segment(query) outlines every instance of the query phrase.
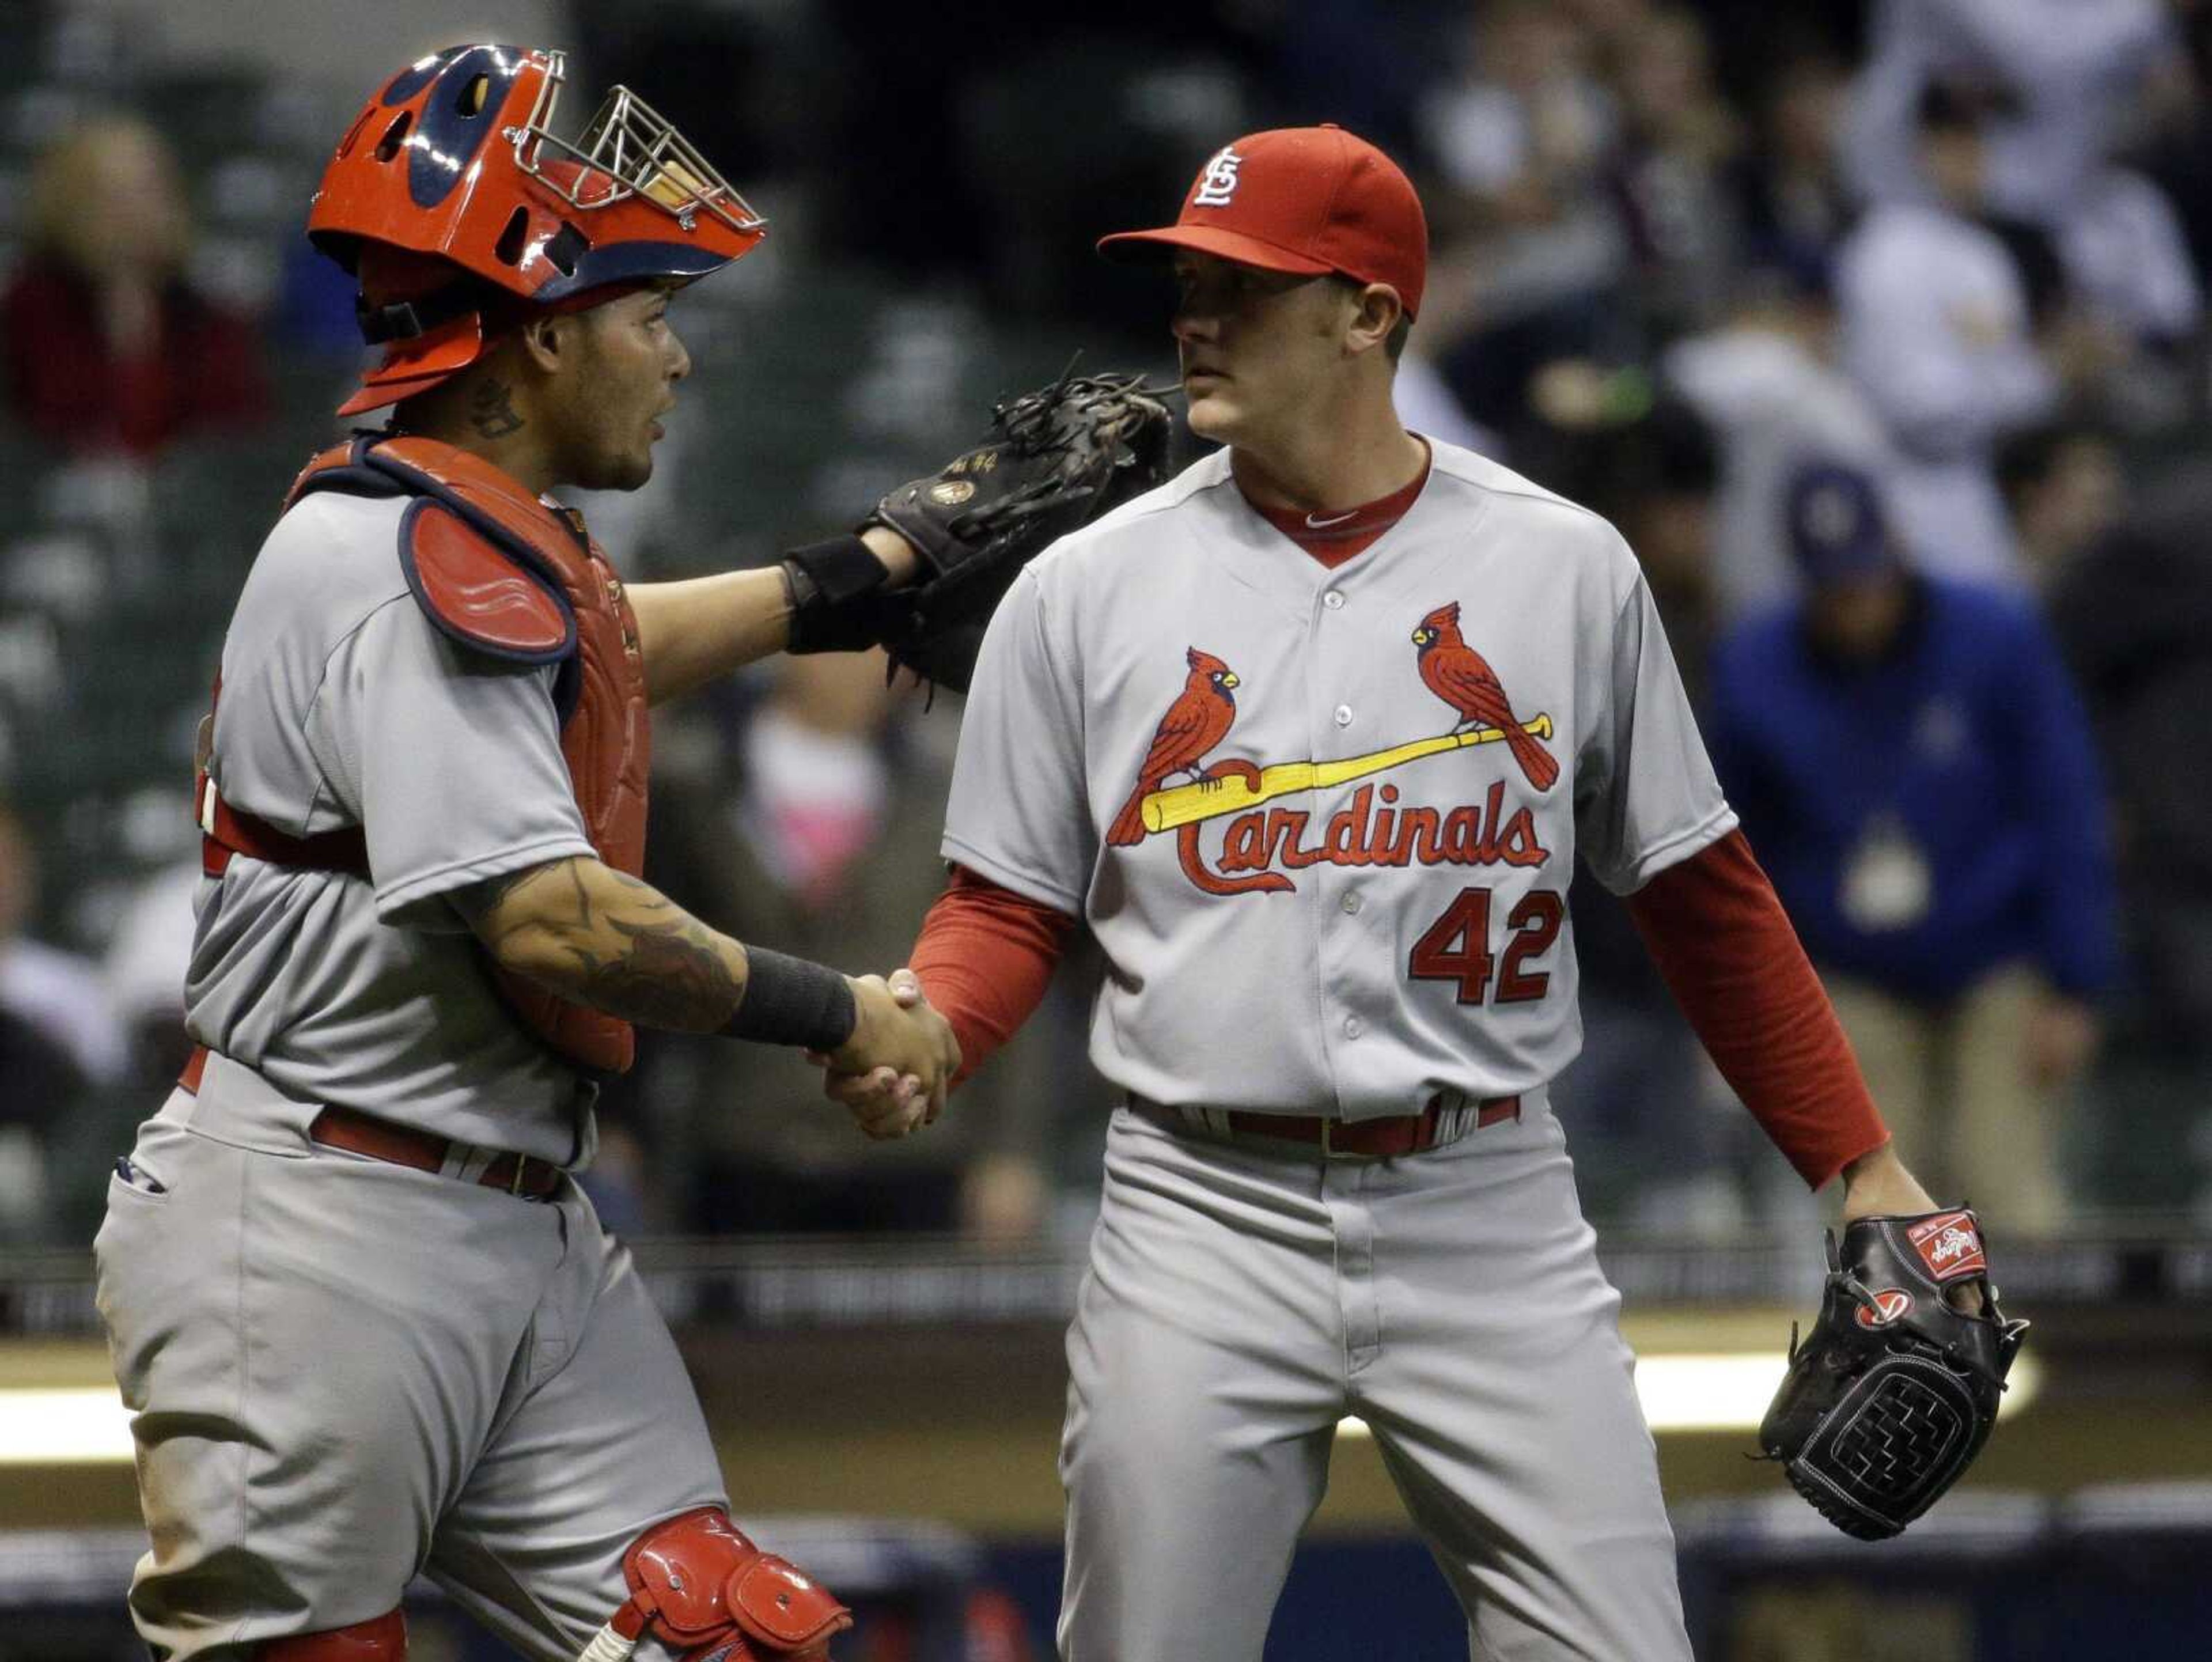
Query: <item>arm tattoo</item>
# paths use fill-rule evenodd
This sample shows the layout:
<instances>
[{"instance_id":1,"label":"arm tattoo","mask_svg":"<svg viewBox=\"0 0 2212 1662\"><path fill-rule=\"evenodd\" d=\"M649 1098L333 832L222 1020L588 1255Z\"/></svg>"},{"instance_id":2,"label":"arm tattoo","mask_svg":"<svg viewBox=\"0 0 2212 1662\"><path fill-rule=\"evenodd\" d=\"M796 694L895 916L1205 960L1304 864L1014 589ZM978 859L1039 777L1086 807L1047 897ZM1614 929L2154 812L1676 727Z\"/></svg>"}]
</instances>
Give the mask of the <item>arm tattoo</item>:
<instances>
[{"instance_id":1,"label":"arm tattoo","mask_svg":"<svg viewBox=\"0 0 2212 1662\"><path fill-rule=\"evenodd\" d=\"M744 989L704 928L685 917L647 924L610 916L606 923L628 941L620 956L600 960L592 952L572 947L584 971L580 999L598 1009L652 1026L696 1032L711 1031L726 1023L742 999Z\"/></svg>"},{"instance_id":2,"label":"arm tattoo","mask_svg":"<svg viewBox=\"0 0 2212 1662\"><path fill-rule=\"evenodd\" d=\"M471 393L469 400L469 421L478 435L488 439L504 437L521 429L526 423L513 407L513 387L496 377L489 377Z\"/></svg>"},{"instance_id":3,"label":"arm tattoo","mask_svg":"<svg viewBox=\"0 0 2212 1662\"><path fill-rule=\"evenodd\" d=\"M520 931L536 930L564 963L542 980L556 992L603 1012L659 1028L709 1032L726 1023L744 997L744 984L716 935L645 881L586 861L574 858L481 884L459 904L495 956ZM503 917L492 915L535 877L550 880L544 891Z\"/></svg>"}]
</instances>

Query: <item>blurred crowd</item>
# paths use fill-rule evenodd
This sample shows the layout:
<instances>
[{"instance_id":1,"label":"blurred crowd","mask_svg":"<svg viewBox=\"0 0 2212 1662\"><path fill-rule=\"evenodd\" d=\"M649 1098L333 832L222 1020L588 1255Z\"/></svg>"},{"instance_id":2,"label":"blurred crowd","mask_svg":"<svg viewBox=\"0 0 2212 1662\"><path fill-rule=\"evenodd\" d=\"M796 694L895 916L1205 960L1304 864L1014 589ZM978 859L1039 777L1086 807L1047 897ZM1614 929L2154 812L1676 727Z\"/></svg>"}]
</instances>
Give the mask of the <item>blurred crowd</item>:
<instances>
[{"instance_id":1,"label":"blurred crowd","mask_svg":"<svg viewBox=\"0 0 2212 1662\"><path fill-rule=\"evenodd\" d=\"M1107 25L978 1L958 29L851 0L774 7L578 8L568 40L589 83L637 87L770 214L769 247L683 304L703 407L639 497L582 503L605 543L648 576L758 561L966 442L990 396L1051 373L1078 344L1097 361L1169 366L1164 291L1092 258L1098 233L1158 219L1220 142L1255 127L1334 119L1384 144L1421 184L1434 238L1429 297L1400 371L1401 411L1417 431L1477 448L1613 519L1643 561L1723 776L1917 1172L2019 1231L2059 1230L2115 1213L2212 1221L2212 801L2186 756L2212 685L2212 441L2203 294L2212 267L2212 4L2200 0L1702 0L1128 3ZM323 441L355 356L349 295L298 235L320 155L362 88L304 89L252 64L175 70L76 4L37 5L0 86L0 453L16 500L0 553L0 1240L82 1240L110 1157L173 1074L196 855L185 800L191 733L234 588L291 471ZM1108 1102L1080 1058L1087 975L1079 954L1036 1022L924 1138L863 1146L796 1056L661 1036L608 1097L595 1192L617 1227L689 1233L924 1230L995 1240L1081 1227ZM659 730L652 877L721 928L859 971L896 965L942 874L936 842L959 701L895 697L871 658L784 661L717 691ZM1589 1045L1558 1093L1593 1214L1641 1230L1711 1237L1804 1212L1790 1176L1701 1057L1619 906L1587 882L1572 894Z\"/></svg>"}]
</instances>

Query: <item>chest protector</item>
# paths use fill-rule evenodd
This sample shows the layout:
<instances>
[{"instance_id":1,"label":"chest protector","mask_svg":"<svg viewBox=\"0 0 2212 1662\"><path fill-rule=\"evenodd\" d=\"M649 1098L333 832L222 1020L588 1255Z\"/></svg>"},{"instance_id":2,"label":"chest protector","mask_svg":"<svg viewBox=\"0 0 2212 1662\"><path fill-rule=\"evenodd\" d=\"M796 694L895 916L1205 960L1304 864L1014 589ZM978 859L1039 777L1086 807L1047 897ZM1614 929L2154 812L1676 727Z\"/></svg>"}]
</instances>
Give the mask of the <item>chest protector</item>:
<instances>
[{"instance_id":1,"label":"chest protector","mask_svg":"<svg viewBox=\"0 0 2212 1662\"><path fill-rule=\"evenodd\" d=\"M469 452L422 437L366 435L317 455L291 486L285 508L315 491L411 498L401 518L397 551L411 592L435 627L473 650L520 663L560 666L554 689L564 757L587 836L605 865L632 876L641 874L646 837L650 745L648 701L635 619L616 573L575 513L548 505L507 474ZM357 829L295 839L222 803L203 776L198 804L209 868L217 872L233 852L284 863L368 875L365 845ZM634 1060L635 1034L629 1022L567 1001L495 966L491 974L515 1015L562 1056L592 1071L623 1072Z\"/></svg>"}]
</instances>

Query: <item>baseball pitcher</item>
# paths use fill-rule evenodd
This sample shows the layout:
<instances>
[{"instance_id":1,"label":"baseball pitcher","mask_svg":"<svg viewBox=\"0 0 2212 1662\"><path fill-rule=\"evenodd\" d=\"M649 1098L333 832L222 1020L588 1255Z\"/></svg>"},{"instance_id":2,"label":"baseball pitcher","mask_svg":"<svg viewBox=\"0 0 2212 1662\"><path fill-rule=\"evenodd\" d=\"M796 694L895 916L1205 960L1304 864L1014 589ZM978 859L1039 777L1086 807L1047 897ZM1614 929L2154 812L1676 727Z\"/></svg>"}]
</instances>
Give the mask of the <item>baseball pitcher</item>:
<instances>
[{"instance_id":1,"label":"baseball pitcher","mask_svg":"<svg viewBox=\"0 0 2212 1662\"><path fill-rule=\"evenodd\" d=\"M1811 1186L1843 1176L1847 1219L1936 1212L1894 1153L1810 968L1713 776L1638 561L1608 523L1480 456L1405 431L1392 408L1393 366L1422 301L1427 248L1421 205L1400 169L1350 132L1325 127L1249 134L1205 163L1174 225L1106 238L1104 252L1172 263L1175 332L1194 433L1223 447L1165 485L1065 538L1020 575L989 626L964 719L943 848L954 874L912 954L919 984L953 1024L970 1070L1024 1018L1079 921L1103 950L1091 1058L1127 1097L1109 1128L1103 1206L1068 1345L1066 1575L1059 1636L1067 1662L1256 1659L1299 1531L1321 1500L1339 1417L1361 1416L1466 1610L1475 1656L1650 1662L1689 1657L1656 1458L1547 1089L1581 1042L1566 888L1577 857L1627 903L1715 1060ZM1954 1256L1899 1298L1977 1302L1983 1261L1971 1213L1948 1214ZM1996 1378L2015 1338L1990 1306L1974 1321ZM1796 1441L1833 1403L1794 1397ZM866 1103L878 1087L831 1078L832 1094Z\"/></svg>"}]
</instances>

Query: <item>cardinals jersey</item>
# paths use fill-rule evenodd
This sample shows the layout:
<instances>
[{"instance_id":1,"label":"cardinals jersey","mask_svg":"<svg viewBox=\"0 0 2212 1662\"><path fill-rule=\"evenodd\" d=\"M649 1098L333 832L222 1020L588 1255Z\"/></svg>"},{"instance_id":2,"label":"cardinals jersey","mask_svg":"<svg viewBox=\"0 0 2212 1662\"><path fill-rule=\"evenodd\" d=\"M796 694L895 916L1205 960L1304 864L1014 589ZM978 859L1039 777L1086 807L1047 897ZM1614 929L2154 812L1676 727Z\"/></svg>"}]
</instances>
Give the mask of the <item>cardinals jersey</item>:
<instances>
[{"instance_id":1,"label":"cardinals jersey","mask_svg":"<svg viewBox=\"0 0 2212 1662\"><path fill-rule=\"evenodd\" d=\"M1085 919L1106 965L1092 1023L1092 1059L1117 1087L1162 1103L1367 1117L1415 1111L1440 1089L1486 1098L1534 1089L1559 1073L1582 1042L1566 894L1577 852L1610 889L1625 894L1735 825L1707 758L1640 568L1607 522L1474 454L1435 443L1430 480L1403 517L1362 554L1328 570L1254 511L1234 483L1225 450L1058 544L1025 571L991 623L963 719L943 848L945 856L1025 897Z\"/></svg>"}]
</instances>

